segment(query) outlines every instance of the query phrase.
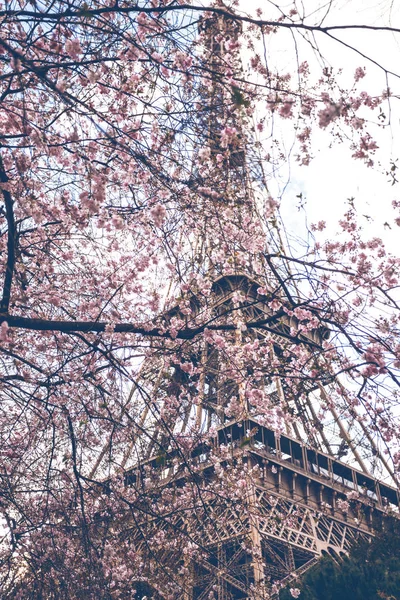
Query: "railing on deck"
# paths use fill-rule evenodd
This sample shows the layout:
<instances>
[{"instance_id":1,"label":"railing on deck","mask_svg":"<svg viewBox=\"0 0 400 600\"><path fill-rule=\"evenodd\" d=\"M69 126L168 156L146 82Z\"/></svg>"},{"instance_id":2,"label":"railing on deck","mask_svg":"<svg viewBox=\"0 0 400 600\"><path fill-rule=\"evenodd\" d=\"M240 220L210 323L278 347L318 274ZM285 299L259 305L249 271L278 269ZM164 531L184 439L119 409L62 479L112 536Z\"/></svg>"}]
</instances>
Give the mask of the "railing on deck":
<instances>
[{"instance_id":1,"label":"railing on deck","mask_svg":"<svg viewBox=\"0 0 400 600\"><path fill-rule=\"evenodd\" d=\"M214 441L217 446L225 445L232 449L232 455L237 455L238 448L249 449L271 462L308 477L343 493L357 492L359 501L374 505L377 509L398 511L400 504L400 495L398 490L320 451L307 447L291 437L277 433L251 419L228 423L218 429ZM178 479L180 473L186 477L190 475L190 464L209 466L208 459L213 444L201 443L191 452L190 459L182 458L177 449L162 451L158 455L139 464L125 473L125 481L127 485L133 485L139 481L143 481L150 473L159 480L167 482L174 476Z\"/></svg>"}]
</instances>

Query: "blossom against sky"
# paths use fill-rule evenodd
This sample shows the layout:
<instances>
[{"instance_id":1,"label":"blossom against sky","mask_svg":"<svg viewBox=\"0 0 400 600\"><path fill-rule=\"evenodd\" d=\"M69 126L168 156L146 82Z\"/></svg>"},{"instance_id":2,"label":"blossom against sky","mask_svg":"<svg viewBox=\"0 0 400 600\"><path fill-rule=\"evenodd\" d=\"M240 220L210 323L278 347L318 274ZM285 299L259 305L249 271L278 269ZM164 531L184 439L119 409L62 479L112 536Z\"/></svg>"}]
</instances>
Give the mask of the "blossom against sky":
<instances>
[{"instance_id":1,"label":"blossom against sky","mask_svg":"<svg viewBox=\"0 0 400 600\"><path fill-rule=\"evenodd\" d=\"M326 237L334 236L338 229L338 222L347 209L349 199L353 199L361 218L361 223L366 236L382 236L390 251L396 254L398 233L392 204L398 197L397 173L400 133L399 120L400 72L398 68L400 56L400 35L385 31L346 29L332 32L336 40L321 33L301 37L285 30L267 38L269 68L286 68L288 72L295 73L298 65L307 60L311 74L318 78L323 69L331 69L339 84L345 88L351 88L361 68L365 74L358 83L358 90L365 89L367 94L380 95L389 87L392 98L383 105L380 120L370 113L365 116L374 141L378 147L375 153L373 168L367 168L362 160L354 160L348 139L343 138L342 143L332 137L329 127L315 128L311 150L312 159L307 167L301 166L294 160L292 147L297 133L290 119L282 125L282 129L273 133L283 139L289 158L268 182L273 195L281 198L281 214L288 232L306 235L306 225L326 221ZM307 24L336 25L400 26L400 6L390 1L356 1L319 2L307 0L295 5ZM279 15L274 3L266 3L263 7L263 18L273 18ZM288 2L286 6L280 5L280 9L289 11L294 5ZM260 4L253 1L254 8Z\"/></svg>"}]
</instances>

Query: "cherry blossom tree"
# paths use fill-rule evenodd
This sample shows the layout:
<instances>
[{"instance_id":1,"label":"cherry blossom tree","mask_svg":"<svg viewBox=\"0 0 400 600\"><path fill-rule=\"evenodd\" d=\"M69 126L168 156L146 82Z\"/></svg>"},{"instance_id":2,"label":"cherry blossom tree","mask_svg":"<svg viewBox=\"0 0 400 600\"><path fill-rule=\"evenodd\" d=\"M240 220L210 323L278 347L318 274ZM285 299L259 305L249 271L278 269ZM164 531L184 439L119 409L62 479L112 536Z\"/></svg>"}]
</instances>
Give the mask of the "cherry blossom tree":
<instances>
[{"instance_id":1,"label":"cherry blossom tree","mask_svg":"<svg viewBox=\"0 0 400 600\"><path fill-rule=\"evenodd\" d=\"M386 125L396 99L390 88L365 90L362 84L375 55L362 56L349 86L341 86L340 68L323 63L318 73L298 52L288 70L271 70L266 42L284 30L317 50L320 39L338 40L347 26L331 26L304 16L295 4L286 9L271 5L251 13L218 2L208 7L189 2L42 2L17 0L0 4L0 257L2 289L0 316L0 502L2 518L0 553L0 587L3 598L84 598L185 597L182 583L192 558L205 550L183 524L186 515L197 511L206 521L208 501L242 502L245 510L251 469L235 464L222 470L225 448L210 454L219 483L199 482L192 451L211 441L218 419L240 419L251 409L272 429L299 428L311 445L322 435L317 426L335 411L360 434L359 461L379 460L385 476L396 483L400 460L398 413L400 361L398 280L400 264L377 237L366 239L353 201L343 216L340 235L331 241L323 238L324 221L310 226L308 247L287 244L279 214L279 199L271 196L270 180L290 156L274 131L290 127L295 137L290 159L306 167L312 160L313 139L322 133L348 150L352 159L372 169L378 146L370 120ZM161 470L171 451L181 467L179 486L155 492L151 484L152 455ZM216 362L225 398L218 409L210 410L207 428L199 411ZM229 304L215 310L218 281L245 275L247 288L236 290ZM315 389L322 394L313 422L301 420L301 408ZM142 463L143 485L127 485L127 472ZM398 35L398 28L363 27L372 38L378 31ZM393 228L400 223L400 200L393 199ZM342 436L335 453L343 458L351 441ZM396 184L396 158L386 169ZM273 384L278 391L278 403L265 390ZM379 64L388 81L398 76ZM265 313L251 311L254 304L262 302Z\"/></svg>"}]
</instances>

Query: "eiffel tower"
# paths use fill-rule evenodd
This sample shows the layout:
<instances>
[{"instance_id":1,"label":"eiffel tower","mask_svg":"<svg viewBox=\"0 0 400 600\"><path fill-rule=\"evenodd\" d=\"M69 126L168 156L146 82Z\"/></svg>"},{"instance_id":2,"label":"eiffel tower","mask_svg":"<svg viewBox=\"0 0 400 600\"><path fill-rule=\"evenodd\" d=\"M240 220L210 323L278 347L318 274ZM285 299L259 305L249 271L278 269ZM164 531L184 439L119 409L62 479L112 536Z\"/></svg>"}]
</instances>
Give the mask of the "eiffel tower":
<instances>
[{"instance_id":1,"label":"eiffel tower","mask_svg":"<svg viewBox=\"0 0 400 600\"><path fill-rule=\"evenodd\" d=\"M181 343L177 352L175 342L163 341L143 364L140 379L128 401L138 414L130 445L122 451L126 486L135 492L137 515L127 529L131 545L143 562L136 586L136 597L194 600L263 600L277 596L278 590L311 567L325 552L337 556L347 553L357 539L373 535L374 527L389 511L396 512L399 502L396 477L382 449L378 434L370 431L355 407L347 405L345 385L323 370L323 345L331 332L322 324L303 332L298 318L290 311L292 299L300 294L290 287L290 272L265 261L259 249L241 249L240 240L227 265L219 250L223 242L218 227L219 213L229 214L239 229L256 220L267 192L253 183L262 179L251 140L246 92L239 53L240 24L226 15L204 16L200 26L204 63L201 112L194 131L199 140L193 163L205 167L191 172L190 187L198 204L198 235L184 241L181 281L189 281L159 321L166 332L183 324L194 333ZM320 368L320 375L313 379L291 372L293 340ZM270 218L262 231L270 249L281 250L275 218ZM228 85L220 73L231 73L233 83ZM213 199L206 210L201 198ZM207 291L198 281L211 281ZM257 348L257 361L252 360L252 348ZM260 362L260 348L265 349L264 360Z\"/></svg>"}]
</instances>

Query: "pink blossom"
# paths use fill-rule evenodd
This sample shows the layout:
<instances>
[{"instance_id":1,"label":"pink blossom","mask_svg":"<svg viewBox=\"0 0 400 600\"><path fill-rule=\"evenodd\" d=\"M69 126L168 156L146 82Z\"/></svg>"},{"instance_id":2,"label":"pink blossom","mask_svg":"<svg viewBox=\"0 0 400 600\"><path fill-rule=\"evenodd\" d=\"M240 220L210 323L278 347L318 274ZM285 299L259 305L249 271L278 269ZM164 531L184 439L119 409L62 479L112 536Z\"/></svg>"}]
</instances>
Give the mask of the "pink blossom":
<instances>
[{"instance_id":1,"label":"pink blossom","mask_svg":"<svg viewBox=\"0 0 400 600\"><path fill-rule=\"evenodd\" d=\"M309 65L307 61L303 61L299 66L298 70L299 74L309 75Z\"/></svg>"},{"instance_id":2,"label":"pink blossom","mask_svg":"<svg viewBox=\"0 0 400 600\"><path fill-rule=\"evenodd\" d=\"M232 39L230 39L225 43L225 47L228 52L231 52L240 48L240 44L238 40Z\"/></svg>"},{"instance_id":3,"label":"pink blossom","mask_svg":"<svg viewBox=\"0 0 400 600\"><path fill-rule=\"evenodd\" d=\"M198 155L200 159L205 161L208 160L209 160L211 151L209 147L205 147L200 149Z\"/></svg>"},{"instance_id":4,"label":"pink blossom","mask_svg":"<svg viewBox=\"0 0 400 600\"><path fill-rule=\"evenodd\" d=\"M310 139L311 131L312 130L308 127L307 127L301 131L297 136L297 139L303 143Z\"/></svg>"},{"instance_id":5,"label":"pink blossom","mask_svg":"<svg viewBox=\"0 0 400 600\"><path fill-rule=\"evenodd\" d=\"M369 134L365 134L367 135L361 137L359 145L356 149L352 156L355 158L365 159L367 166L373 166L373 162L370 157L370 154L374 154L378 146L376 142L372 138Z\"/></svg>"},{"instance_id":6,"label":"pink blossom","mask_svg":"<svg viewBox=\"0 0 400 600\"><path fill-rule=\"evenodd\" d=\"M376 97L374 98L370 96L367 92L364 91L360 93L360 97L364 105L370 108L374 108L378 106L380 104L381 100L380 98Z\"/></svg>"},{"instance_id":7,"label":"pink blossom","mask_svg":"<svg viewBox=\"0 0 400 600\"><path fill-rule=\"evenodd\" d=\"M192 66L193 62L193 61L192 57L187 54L183 52L177 52L175 55L174 60L175 66L184 71L186 71Z\"/></svg>"},{"instance_id":8,"label":"pink blossom","mask_svg":"<svg viewBox=\"0 0 400 600\"><path fill-rule=\"evenodd\" d=\"M312 224L311 226L311 230L314 231L323 231L326 227L326 222L321 220L316 224Z\"/></svg>"},{"instance_id":9,"label":"pink blossom","mask_svg":"<svg viewBox=\"0 0 400 600\"><path fill-rule=\"evenodd\" d=\"M351 120L351 124L355 130L362 129L364 125L365 122L364 119L356 117L353 117Z\"/></svg>"},{"instance_id":10,"label":"pink blossom","mask_svg":"<svg viewBox=\"0 0 400 600\"><path fill-rule=\"evenodd\" d=\"M266 203L265 210L265 214L267 218L269 218L275 215L276 211L276 209L279 205L279 203L270 196L268 196Z\"/></svg>"},{"instance_id":11,"label":"pink blossom","mask_svg":"<svg viewBox=\"0 0 400 600\"><path fill-rule=\"evenodd\" d=\"M325 128L339 116L339 111L338 107L334 104L330 104L325 106L325 108L318 112L319 124L320 128Z\"/></svg>"},{"instance_id":12,"label":"pink blossom","mask_svg":"<svg viewBox=\"0 0 400 600\"><path fill-rule=\"evenodd\" d=\"M231 142L235 139L237 134L237 130L235 127L227 126L222 129L221 134L221 145L225 148L229 146Z\"/></svg>"},{"instance_id":13,"label":"pink blossom","mask_svg":"<svg viewBox=\"0 0 400 600\"><path fill-rule=\"evenodd\" d=\"M280 301L278 299L274 299L267 305L274 311L278 311L281 307L282 306Z\"/></svg>"},{"instance_id":14,"label":"pink blossom","mask_svg":"<svg viewBox=\"0 0 400 600\"><path fill-rule=\"evenodd\" d=\"M366 69L362 67L358 67L355 72L354 77L355 81L357 82L361 79L365 77L366 74L365 70Z\"/></svg>"},{"instance_id":15,"label":"pink blossom","mask_svg":"<svg viewBox=\"0 0 400 600\"><path fill-rule=\"evenodd\" d=\"M348 513L349 509L350 509L350 505L348 501L342 499L338 499L337 501L337 505L339 509L343 511L344 513Z\"/></svg>"},{"instance_id":16,"label":"pink blossom","mask_svg":"<svg viewBox=\"0 0 400 600\"><path fill-rule=\"evenodd\" d=\"M150 213L153 219L156 226L161 228L163 224L166 217L167 212L165 207L161 204L156 204L150 209Z\"/></svg>"},{"instance_id":17,"label":"pink blossom","mask_svg":"<svg viewBox=\"0 0 400 600\"><path fill-rule=\"evenodd\" d=\"M141 12L137 15L136 19L139 24L142 25L146 24L148 20L148 15L147 17L146 13Z\"/></svg>"},{"instance_id":18,"label":"pink blossom","mask_svg":"<svg viewBox=\"0 0 400 600\"><path fill-rule=\"evenodd\" d=\"M293 115L293 102L289 101L287 101L280 107L279 112L280 116L283 118L291 118Z\"/></svg>"},{"instance_id":19,"label":"pink blossom","mask_svg":"<svg viewBox=\"0 0 400 600\"><path fill-rule=\"evenodd\" d=\"M152 58L155 62L160 63L163 61L163 57L160 53L156 52L153 52L151 55Z\"/></svg>"},{"instance_id":20,"label":"pink blossom","mask_svg":"<svg viewBox=\"0 0 400 600\"><path fill-rule=\"evenodd\" d=\"M65 45L65 49L66 51L72 59L77 60L82 52L82 49L80 44L80 40L76 38L68 40L67 41Z\"/></svg>"},{"instance_id":21,"label":"pink blossom","mask_svg":"<svg viewBox=\"0 0 400 600\"><path fill-rule=\"evenodd\" d=\"M3 321L0 326L0 341L7 342L11 341L10 340L9 335L9 326L7 322L5 321Z\"/></svg>"},{"instance_id":22,"label":"pink blossom","mask_svg":"<svg viewBox=\"0 0 400 600\"><path fill-rule=\"evenodd\" d=\"M360 146L364 149L370 151L375 151L378 147L377 143L373 140L369 134L365 135L366 136L361 137L361 142Z\"/></svg>"},{"instance_id":23,"label":"pink blossom","mask_svg":"<svg viewBox=\"0 0 400 600\"><path fill-rule=\"evenodd\" d=\"M223 337L219 335L215 335L213 339L213 341L216 347L220 349L224 348L225 346L225 341Z\"/></svg>"}]
</instances>

